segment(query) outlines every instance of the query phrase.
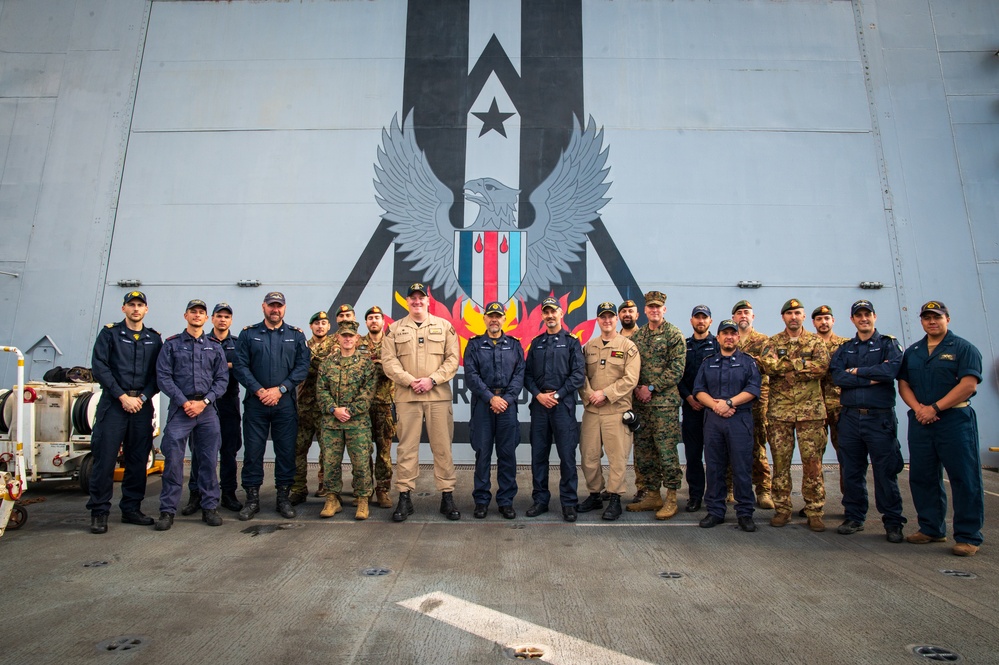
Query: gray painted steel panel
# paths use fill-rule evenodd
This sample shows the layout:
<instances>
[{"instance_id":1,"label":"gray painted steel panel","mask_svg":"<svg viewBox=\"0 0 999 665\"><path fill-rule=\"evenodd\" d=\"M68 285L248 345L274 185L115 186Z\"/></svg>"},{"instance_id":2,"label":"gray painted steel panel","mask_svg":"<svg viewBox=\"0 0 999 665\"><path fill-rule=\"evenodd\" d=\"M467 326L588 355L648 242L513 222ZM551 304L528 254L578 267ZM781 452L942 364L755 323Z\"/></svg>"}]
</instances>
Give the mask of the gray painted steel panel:
<instances>
[{"instance_id":1,"label":"gray painted steel panel","mask_svg":"<svg viewBox=\"0 0 999 665\"><path fill-rule=\"evenodd\" d=\"M996 148L999 10L989 1L832 0L655 2L588 0L583 4L585 106L605 132L612 183L603 219L640 285L668 290L671 319L687 331L686 311L702 301L722 312L745 295L756 304L760 330L777 332L779 305L790 295L840 311L837 333L850 333L845 308L858 297L871 296L878 303L881 328L910 343L922 335L914 310L931 296L945 299L954 311L954 330L979 345L990 368L996 363L987 306L999 293ZM13 226L0 257L21 278L0 277L0 302L14 342L25 347L53 329L50 310L35 305L57 292L66 316L55 337L69 364L85 362L99 322L120 318L118 279L139 278L153 301L149 323L167 333L180 328L183 303L192 296L233 302L241 325L257 319L261 290L235 287L238 279L258 279L290 296L289 321L302 324L312 311L328 306L380 218L371 179L382 128L401 110L406 4L403 0L363 2L68 2L0 3L0 147L7 156L0 177L0 227ZM995 372L990 370L978 394L984 446L994 444L999 415ZM589 303L621 297L591 246L588 251ZM393 279L389 251L359 300L387 305ZM740 278L765 282L758 292L735 289ZM862 279L884 282L881 292L860 291ZM305 252L321 246L322 260L306 262ZM12 365L1 358L4 382L12 381ZM656 261L648 261L649 240L658 247Z\"/></svg>"},{"instance_id":2,"label":"gray painted steel panel","mask_svg":"<svg viewBox=\"0 0 999 665\"><path fill-rule=\"evenodd\" d=\"M5 47L3 72L12 71L6 55L51 54L50 62L59 62L55 71L45 71L36 90L40 96L18 99L19 108L39 107L38 114L30 116L32 145L24 150L43 160L43 170L23 176L24 199L17 203L18 227L31 229L30 236L20 235L21 250L27 258L16 281L0 274L0 287L5 319L14 325L13 333L3 339L26 349L47 333L52 333L69 364L87 363L97 326L105 270L132 105L132 87L145 28L146 3L129 0L86 1L0 2L0 41ZM13 383L16 368L10 353L0 358L4 383ZM8 160L0 174L0 183L8 183L21 166ZM7 78L0 80L0 98L10 96ZM22 76L16 89L18 93L28 92ZM59 82L56 97L50 97L53 79ZM8 289L13 289L17 295L8 299Z\"/></svg>"}]
</instances>

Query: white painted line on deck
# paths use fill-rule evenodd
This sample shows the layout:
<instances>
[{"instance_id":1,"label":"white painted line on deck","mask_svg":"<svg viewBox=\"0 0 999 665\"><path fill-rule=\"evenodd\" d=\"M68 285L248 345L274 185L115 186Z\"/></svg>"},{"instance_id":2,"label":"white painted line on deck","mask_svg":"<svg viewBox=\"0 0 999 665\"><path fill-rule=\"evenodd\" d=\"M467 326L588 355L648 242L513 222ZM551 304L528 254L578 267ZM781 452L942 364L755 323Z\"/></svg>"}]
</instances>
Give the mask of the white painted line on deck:
<instances>
[{"instance_id":1,"label":"white painted line on deck","mask_svg":"<svg viewBox=\"0 0 999 665\"><path fill-rule=\"evenodd\" d=\"M543 662L555 665L651 665L646 661L639 660L593 644L440 592L431 593L401 601L397 604L498 644L504 648L528 645L540 647L544 650Z\"/></svg>"}]
</instances>

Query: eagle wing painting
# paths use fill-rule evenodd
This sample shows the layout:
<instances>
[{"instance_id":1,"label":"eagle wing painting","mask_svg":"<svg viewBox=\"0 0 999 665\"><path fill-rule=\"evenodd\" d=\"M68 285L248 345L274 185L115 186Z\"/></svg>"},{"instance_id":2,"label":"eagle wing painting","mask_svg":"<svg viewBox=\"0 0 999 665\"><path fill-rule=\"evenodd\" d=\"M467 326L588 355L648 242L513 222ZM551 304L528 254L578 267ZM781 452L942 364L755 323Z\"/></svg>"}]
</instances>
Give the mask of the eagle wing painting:
<instances>
[{"instance_id":1,"label":"eagle wing painting","mask_svg":"<svg viewBox=\"0 0 999 665\"><path fill-rule=\"evenodd\" d=\"M439 180L416 142L411 111L400 128L396 117L383 133L375 167L376 200L384 210L383 219L389 222L399 250L413 271L422 273L424 281L445 298L466 289L455 272L455 244L457 231L490 231L509 232L510 237L526 234L526 258L514 292L509 296L529 299L548 294L579 257L594 221L609 199L604 197L611 184L605 181L609 171L606 165L608 150L602 148L603 130L598 131L591 116L585 130L576 122L568 145L550 174L528 197L536 213L534 224L521 232L516 215L519 191L492 178L470 180L464 184L462 197L480 206L475 222L461 230L450 224L449 211L455 201L453 193Z\"/></svg>"}]
</instances>

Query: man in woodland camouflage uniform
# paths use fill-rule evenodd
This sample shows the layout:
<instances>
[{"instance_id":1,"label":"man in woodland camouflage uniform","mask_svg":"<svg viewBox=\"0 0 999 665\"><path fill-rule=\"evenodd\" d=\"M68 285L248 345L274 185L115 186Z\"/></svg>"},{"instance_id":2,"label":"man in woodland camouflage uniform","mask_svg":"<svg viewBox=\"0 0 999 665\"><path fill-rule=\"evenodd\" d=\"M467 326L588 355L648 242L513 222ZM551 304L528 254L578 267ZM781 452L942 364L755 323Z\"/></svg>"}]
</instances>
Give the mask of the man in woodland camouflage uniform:
<instances>
[{"instance_id":1,"label":"man in woodland camouflage uniform","mask_svg":"<svg viewBox=\"0 0 999 665\"><path fill-rule=\"evenodd\" d=\"M804 308L800 301L792 298L784 304L781 311L786 330L769 338L761 360L764 370L770 377L770 397L767 416L769 433L774 456L774 472L772 491L776 511L770 526L783 527L791 518L791 482L790 469L796 433L803 469L802 492L809 529L824 532L823 511L825 495L822 473L822 460L826 443L825 424L826 415L820 380L828 370L830 359L824 343L818 336L804 329Z\"/></svg>"},{"instance_id":2,"label":"man in woodland camouflage uniform","mask_svg":"<svg viewBox=\"0 0 999 665\"><path fill-rule=\"evenodd\" d=\"M682 483L682 472L678 461L677 447L682 438L679 419L680 398L677 386L683 374L686 357L686 342L679 328L664 320L666 295L658 290L645 293L645 312L648 322L633 335L632 340L638 347L641 363L638 385L634 391L633 406L642 424L635 437L634 457L636 469L641 468L641 475L644 480L646 495L639 502L628 504L627 510L634 512L657 509L656 518L662 520L672 518L677 512L676 493ZM659 490L663 484L667 489L667 496L664 504Z\"/></svg>"},{"instance_id":3,"label":"man in woodland camouflage uniform","mask_svg":"<svg viewBox=\"0 0 999 665\"><path fill-rule=\"evenodd\" d=\"M392 403L394 399L394 382L385 376L381 363L381 348L386 330L383 313L379 306L373 306L365 313L365 323L369 333L358 341L358 351L368 356L375 366L376 380L376 388L371 404L370 414L375 454L373 468L375 487L375 505L382 508L392 508L392 503L389 493L392 475L391 447L393 439L396 435L395 423L392 411Z\"/></svg>"},{"instance_id":4,"label":"man in woodland camouflage uniform","mask_svg":"<svg viewBox=\"0 0 999 665\"><path fill-rule=\"evenodd\" d=\"M337 331L339 348L320 365L316 387L317 402L322 415L320 438L321 455L326 470L322 484L326 492L326 501L320 516L324 518L332 517L341 510L342 466L344 450L348 453L352 468L352 486L357 505L355 519L364 521L369 515L368 500L372 492L372 480L370 462L372 445L371 438L370 404L375 388L376 379L374 365L365 354L357 352L357 321L341 321Z\"/></svg>"},{"instance_id":5,"label":"man in woodland camouflage uniform","mask_svg":"<svg viewBox=\"0 0 999 665\"><path fill-rule=\"evenodd\" d=\"M315 313L310 319L310 325L313 335L308 341L307 345L311 353L308 375L298 388L298 412L299 424L296 442L295 457L295 476L289 497L292 505L303 503L308 495L307 478L308 454L314 439L318 439L321 417L316 397L316 383L319 366L334 350L334 336L329 334L330 327L327 312L321 311ZM324 470L321 461L317 479L321 490L324 474Z\"/></svg>"}]
</instances>

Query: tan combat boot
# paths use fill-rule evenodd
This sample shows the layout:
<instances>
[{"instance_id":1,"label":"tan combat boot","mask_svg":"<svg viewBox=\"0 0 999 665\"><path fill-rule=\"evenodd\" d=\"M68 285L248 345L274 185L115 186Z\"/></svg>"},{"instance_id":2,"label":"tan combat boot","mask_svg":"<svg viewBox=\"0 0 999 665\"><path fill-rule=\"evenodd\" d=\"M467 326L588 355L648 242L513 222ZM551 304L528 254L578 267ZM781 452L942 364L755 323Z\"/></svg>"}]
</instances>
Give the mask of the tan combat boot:
<instances>
[{"instance_id":1,"label":"tan combat boot","mask_svg":"<svg viewBox=\"0 0 999 665\"><path fill-rule=\"evenodd\" d=\"M770 523L772 527L784 527L790 520L791 516L790 512L777 512L771 520Z\"/></svg>"},{"instance_id":2,"label":"tan combat boot","mask_svg":"<svg viewBox=\"0 0 999 665\"><path fill-rule=\"evenodd\" d=\"M765 491L761 491L757 493L757 506L762 509L774 509L775 507L772 497L770 493Z\"/></svg>"},{"instance_id":3,"label":"tan combat boot","mask_svg":"<svg viewBox=\"0 0 999 665\"><path fill-rule=\"evenodd\" d=\"M636 502L627 504L626 509L631 512L655 511L663 506L663 500L660 491L646 491L641 500Z\"/></svg>"},{"instance_id":4,"label":"tan combat boot","mask_svg":"<svg viewBox=\"0 0 999 665\"><path fill-rule=\"evenodd\" d=\"M359 497L356 499L357 503L357 508L355 514L355 520L364 520L368 518L369 514L369 502L368 497Z\"/></svg>"},{"instance_id":5,"label":"tan combat boot","mask_svg":"<svg viewBox=\"0 0 999 665\"><path fill-rule=\"evenodd\" d=\"M328 493L326 496L326 501L324 507L320 513L321 518L328 518L333 517L336 513L341 512L342 508L339 496L333 493Z\"/></svg>"},{"instance_id":6,"label":"tan combat boot","mask_svg":"<svg viewBox=\"0 0 999 665\"><path fill-rule=\"evenodd\" d=\"M675 516L678 511L675 489L668 489L665 502L660 509L656 512L655 516L657 520L666 520Z\"/></svg>"},{"instance_id":7,"label":"tan combat boot","mask_svg":"<svg viewBox=\"0 0 999 665\"><path fill-rule=\"evenodd\" d=\"M807 524L811 531L816 532L824 532L826 529L823 519L822 515L816 515L807 517Z\"/></svg>"},{"instance_id":8,"label":"tan combat boot","mask_svg":"<svg viewBox=\"0 0 999 665\"><path fill-rule=\"evenodd\" d=\"M392 508L393 504L387 489L377 489L375 493L376 504L381 508Z\"/></svg>"}]
</instances>

